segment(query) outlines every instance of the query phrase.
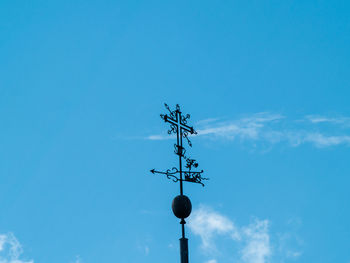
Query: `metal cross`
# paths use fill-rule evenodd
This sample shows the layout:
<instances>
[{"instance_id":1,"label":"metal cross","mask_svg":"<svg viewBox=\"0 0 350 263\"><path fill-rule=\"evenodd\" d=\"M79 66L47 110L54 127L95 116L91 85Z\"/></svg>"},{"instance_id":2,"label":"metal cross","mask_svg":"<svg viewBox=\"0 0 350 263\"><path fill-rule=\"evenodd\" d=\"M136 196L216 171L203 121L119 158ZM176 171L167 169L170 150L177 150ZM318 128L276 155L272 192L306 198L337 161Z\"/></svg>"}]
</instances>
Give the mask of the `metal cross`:
<instances>
[{"instance_id":1,"label":"metal cross","mask_svg":"<svg viewBox=\"0 0 350 263\"><path fill-rule=\"evenodd\" d=\"M192 147L192 144L188 137L189 133L192 134L197 134L193 127L187 125L187 121L190 117L190 114L183 115L178 104L177 103L176 108L173 112L166 103L165 105L166 109L168 110L169 114L160 114L161 118L166 122L170 123L170 129L168 130L168 134L176 134L177 138L177 142L174 146L175 148L175 152L179 157L179 170L175 166L171 169L166 170L165 172L157 171L154 169L151 170L152 173L162 174L166 175L168 179L171 179L175 182L180 181L180 195L183 195L183 181L202 184L200 185L204 186L201 180L208 180L208 178L202 178L201 175L203 172L203 170L199 171L191 171L192 167L198 167L198 163L193 159L191 159L185 156L186 151L183 145L182 139L185 138L187 141L190 147ZM188 171L182 171L182 159L185 159L187 163L186 168L188 168ZM176 176L179 174L179 177Z\"/></svg>"}]
</instances>

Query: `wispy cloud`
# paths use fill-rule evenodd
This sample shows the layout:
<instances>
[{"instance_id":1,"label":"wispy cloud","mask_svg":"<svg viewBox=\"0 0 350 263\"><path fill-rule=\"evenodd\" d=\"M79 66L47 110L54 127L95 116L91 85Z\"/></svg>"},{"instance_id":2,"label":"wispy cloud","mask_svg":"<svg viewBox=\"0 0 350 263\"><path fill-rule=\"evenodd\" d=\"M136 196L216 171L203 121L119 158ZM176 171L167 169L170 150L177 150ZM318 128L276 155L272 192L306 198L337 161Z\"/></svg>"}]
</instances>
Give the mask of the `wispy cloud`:
<instances>
[{"instance_id":1,"label":"wispy cloud","mask_svg":"<svg viewBox=\"0 0 350 263\"><path fill-rule=\"evenodd\" d=\"M28 261L26 260L20 259L21 256L23 252L22 246L16 238L12 233L7 233L9 234L0 234L0 263L34 263L33 259Z\"/></svg>"},{"instance_id":2,"label":"wispy cloud","mask_svg":"<svg viewBox=\"0 0 350 263\"><path fill-rule=\"evenodd\" d=\"M34 260L26 260L22 258L23 250L22 246L18 240L13 233L7 233L5 234L0 234L0 263L34 263ZM74 261L70 261L70 262L79 263L83 263L83 262L78 254Z\"/></svg>"},{"instance_id":3,"label":"wispy cloud","mask_svg":"<svg viewBox=\"0 0 350 263\"><path fill-rule=\"evenodd\" d=\"M344 117L340 116L336 117L329 116L315 115L307 115L304 118L312 123L317 123L315 124L322 123L326 123L339 124L343 125L348 126L350 125L350 118L348 117Z\"/></svg>"},{"instance_id":4,"label":"wispy cloud","mask_svg":"<svg viewBox=\"0 0 350 263\"><path fill-rule=\"evenodd\" d=\"M343 144L346 145L350 145L350 136L346 135L336 136L329 136L319 133L308 133L304 138L304 142L309 142L313 144L318 147L326 147L339 145Z\"/></svg>"},{"instance_id":5,"label":"wispy cloud","mask_svg":"<svg viewBox=\"0 0 350 263\"><path fill-rule=\"evenodd\" d=\"M80 257L81 256L77 255L75 260L74 263L83 263L83 262ZM1 262L0 261L0 263L1 263Z\"/></svg>"},{"instance_id":6,"label":"wispy cloud","mask_svg":"<svg viewBox=\"0 0 350 263\"><path fill-rule=\"evenodd\" d=\"M250 263L265 263L267 259L271 256L271 252L270 237L268 229L269 225L269 220L263 220L261 221L257 220L251 224L246 227L243 227L242 231L245 237L246 244L242 251L242 258L245 262Z\"/></svg>"},{"instance_id":7,"label":"wispy cloud","mask_svg":"<svg viewBox=\"0 0 350 263\"><path fill-rule=\"evenodd\" d=\"M147 136L146 139L153 140L166 140L170 138L172 138L175 136L171 136L157 135L149 135L151 136Z\"/></svg>"},{"instance_id":8,"label":"wispy cloud","mask_svg":"<svg viewBox=\"0 0 350 263\"><path fill-rule=\"evenodd\" d=\"M189 227L193 233L200 236L202 241L202 249L206 250L213 249L215 250L214 238L218 235L224 235L228 234L234 239L239 240L240 236L236 227L228 218L220 214L205 206L201 206L200 208L194 211L189 222Z\"/></svg>"},{"instance_id":9,"label":"wispy cloud","mask_svg":"<svg viewBox=\"0 0 350 263\"><path fill-rule=\"evenodd\" d=\"M231 142L233 141L253 143L255 145L259 142L272 145L280 143L284 143L292 147L296 147L305 144L310 144L318 148L322 148L341 145L350 146L350 117L333 117L317 115L307 115L298 119L290 119L283 115L275 113L266 112L262 112L236 119L223 121L222 119L215 118L203 120L196 123L197 125L198 138L207 138L211 139ZM165 135L150 135L145 139L154 140L159 140L172 139L173 137Z\"/></svg>"},{"instance_id":10,"label":"wispy cloud","mask_svg":"<svg viewBox=\"0 0 350 263\"><path fill-rule=\"evenodd\" d=\"M263 113L258 113L251 116L232 121L220 122L211 122L202 127L198 129L198 136L213 136L218 138L222 138L230 140L233 140L237 138L244 140L247 139L252 140L256 140L260 138L262 134L262 130L270 123L274 123L279 121L285 117L279 114L273 114L265 112L261 112Z\"/></svg>"},{"instance_id":11,"label":"wispy cloud","mask_svg":"<svg viewBox=\"0 0 350 263\"><path fill-rule=\"evenodd\" d=\"M259 138L261 134L261 130L265 127L267 123L272 123L284 118L285 117L279 114L274 114L266 112L261 112L263 113L259 113L233 121L221 121L220 119L214 118L203 120L196 123L198 126L197 130L198 136L203 136L217 138L221 138L226 139L233 140L237 138L244 139L251 139L255 140ZM171 136L163 135L151 135L145 138L151 140L162 140L171 139Z\"/></svg>"},{"instance_id":12,"label":"wispy cloud","mask_svg":"<svg viewBox=\"0 0 350 263\"><path fill-rule=\"evenodd\" d=\"M295 234L291 233L283 233L278 235L278 239L279 243L278 248L277 248L282 257L286 258L287 259L294 259L299 258L302 254L302 253L299 248L300 247L301 247L303 243Z\"/></svg>"},{"instance_id":13,"label":"wispy cloud","mask_svg":"<svg viewBox=\"0 0 350 263\"><path fill-rule=\"evenodd\" d=\"M147 239L142 241L138 241L137 248L139 252L146 256L148 256L149 255L151 251L149 243L151 242L149 241L151 240Z\"/></svg>"},{"instance_id":14,"label":"wispy cloud","mask_svg":"<svg viewBox=\"0 0 350 263\"><path fill-rule=\"evenodd\" d=\"M144 249L146 255L148 255L150 250L148 246L145 246Z\"/></svg>"},{"instance_id":15,"label":"wispy cloud","mask_svg":"<svg viewBox=\"0 0 350 263\"><path fill-rule=\"evenodd\" d=\"M201 249L206 254L219 256L218 249L216 244L219 236L226 236L233 242L229 247L236 247L235 251L230 250L231 255L225 255L225 259L231 257L235 262L248 263L264 263L273 262L272 259L279 259L275 262L283 262L289 258L296 258L300 256L301 252L295 249L291 244L292 236L288 234L280 235L275 240L276 244L271 243L270 223L269 220L264 220L254 219L250 224L238 227L232 220L209 207L203 205L194 211L189 220L189 227L192 232L201 238ZM206 263L219 262L216 258L207 261ZM273 248L278 247L278 250Z\"/></svg>"}]
</instances>

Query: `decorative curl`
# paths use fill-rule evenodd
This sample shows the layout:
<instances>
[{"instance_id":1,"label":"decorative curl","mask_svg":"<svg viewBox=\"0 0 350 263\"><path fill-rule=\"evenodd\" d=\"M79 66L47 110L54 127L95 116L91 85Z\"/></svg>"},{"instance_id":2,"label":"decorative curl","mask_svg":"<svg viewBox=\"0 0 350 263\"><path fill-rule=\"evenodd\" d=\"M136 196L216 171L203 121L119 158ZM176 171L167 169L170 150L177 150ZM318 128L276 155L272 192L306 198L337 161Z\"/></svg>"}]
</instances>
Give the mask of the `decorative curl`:
<instances>
[{"instance_id":1,"label":"decorative curl","mask_svg":"<svg viewBox=\"0 0 350 263\"><path fill-rule=\"evenodd\" d=\"M185 160L186 158L185 156L186 150L185 148L180 146L176 144L174 144L174 153L184 158Z\"/></svg>"},{"instance_id":2,"label":"decorative curl","mask_svg":"<svg viewBox=\"0 0 350 263\"><path fill-rule=\"evenodd\" d=\"M176 134L177 132L177 126L173 124L172 125L171 123L170 128L167 132L169 135L173 133Z\"/></svg>"},{"instance_id":3,"label":"decorative curl","mask_svg":"<svg viewBox=\"0 0 350 263\"><path fill-rule=\"evenodd\" d=\"M192 147L192 143L188 137L188 131L184 131L182 134L182 137L186 139L188 143L189 146Z\"/></svg>"},{"instance_id":4,"label":"decorative curl","mask_svg":"<svg viewBox=\"0 0 350 263\"><path fill-rule=\"evenodd\" d=\"M190 114L186 114L186 116L182 115L181 116L181 122L186 125L187 124L187 120L190 119Z\"/></svg>"},{"instance_id":5,"label":"decorative curl","mask_svg":"<svg viewBox=\"0 0 350 263\"><path fill-rule=\"evenodd\" d=\"M204 178L200 175L205 171L201 170L200 172L196 172L186 171L184 172L185 178L184 182L185 181L195 183L201 184L204 188L205 184L201 182L204 180L209 180L209 178Z\"/></svg>"},{"instance_id":6,"label":"decorative curl","mask_svg":"<svg viewBox=\"0 0 350 263\"><path fill-rule=\"evenodd\" d=\"M176 182L180 180L177 176L174 175L180 172L178 170L176 167L171 168L173 169L167 169L165 172L157 171L154 169L150 170L151 173L156 174L156 173L158 174L162 174L166 175L167 178L173 180L171 181Z\"/></svg>"}]
</instances>

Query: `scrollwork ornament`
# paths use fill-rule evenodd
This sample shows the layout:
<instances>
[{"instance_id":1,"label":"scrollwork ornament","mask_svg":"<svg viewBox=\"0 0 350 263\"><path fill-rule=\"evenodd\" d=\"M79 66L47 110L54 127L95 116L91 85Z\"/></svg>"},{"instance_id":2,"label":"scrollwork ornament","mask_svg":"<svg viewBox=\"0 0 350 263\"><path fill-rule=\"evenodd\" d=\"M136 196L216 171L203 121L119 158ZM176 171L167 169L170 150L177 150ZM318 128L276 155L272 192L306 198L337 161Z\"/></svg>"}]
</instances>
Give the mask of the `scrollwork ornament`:
<instances>
[{"instance_id":1,"label":"scrollwork ornament","mask_svg":"<svg viewBox=\"0 0 350 263\"><path fill-rule=\"evenodd\" d=\"M186 159L185 152L186 154L186 150L185 148L180 146L176 144L174 144L174 153L184 158L185 159Z\"/></svg>"},{"instance_id":2,"label":"scrollwork ornament","mask_svg":"<svg viewBox=\"0 0 350 263\"><path fill-rule=\"evenodd\" d=\"M173 133L176 134L177 133L177 129L176 125L172 124L170 126L170 130L169 128L168 133L169 135Z\"/></svg>"},{"instance_id":3,"label":"scrollwork ornament","mask_svg":"<svg viewBox=\"0 0 350 263\"><path fill-rule=\"evenodd\" d=\"M195 161L197 160L188 158L186 160L186 169L187 167L190 171L192 167L193 167L197 168L198 166L198 162Z\"/></svg>"},{"instance_id":4,"label":"scrollwork ornament","mask_svg":"<svg viewBox=\"0 0 350 263\"><path fill-rule=\"evenodd\" d=\"M173 167L172 170L175 172L170 172L170 171L168 168L166 175L168 179L172 179L173 182L175 182L179 181L179 178L174 175L175 174L180 172L176 169L178 168Z\"/></svg>"},{"instance_id":5,"label":"scrollwork ornament","mask_svg":"<svg viewBox=\"0 0 350 263\"><path fill-rule=\"evenodd\" d=\"M178 169L175 167L171 168L173 169L167 169L165 172L157 171L154 169L151 170L151 173L156 174L162 174L166 175L167 178L173 180L171 181L176 182L180 180L177 176L174 176L179 173Z\"/></svg>"},{"instance_id":6,"label":"scrollwork ornament","mask_svg":"<svg viewBox=\"0 0 350 263\"><path fill-rule=\"evenodd\" d=\"M193 172L189 171L184 172L185 177L185 181L195 183L201 184L204 188L204 183L201 182L204 180L209 180L209 178L204 178L200 175L203 173L203 170L199 171L201 172Z\"/></svg>"},{"instance_id":7,"label":"scrollwork ornament","mask_svg":"<svg viewBox=\"0 0 350 263\"><path fill-rule=\"evenodd\" d=\"M182 133L182 137L186 139L188 143L189 146L192 147L192 143L188 137L188 133L189 132L185 131Z\"/></svg>"},{"instance_id":8,"label":"scrollwork ornament","mask_svg":"<svg viewBox=\"0 0 350 263\"><path fill-rule=\"evenodd\" d=\"M168 111L171 118L176 118L176 111L172 111L169 106L165 103L165 105L164 103L165 107ZM165 117L167 115L161 114Z\"/></svg>"},{"instance_id":9,"label":"scrollwork ornament","mask_svg":"<svg viewBox=\"0 0 350 263\"><path fill-rule=\"evenodd\" d=\"M181 115L181 121L183 124L187 124L187 120L190 119L190 114L186 114L186 116Z\"/></svg>"}]
</instances>

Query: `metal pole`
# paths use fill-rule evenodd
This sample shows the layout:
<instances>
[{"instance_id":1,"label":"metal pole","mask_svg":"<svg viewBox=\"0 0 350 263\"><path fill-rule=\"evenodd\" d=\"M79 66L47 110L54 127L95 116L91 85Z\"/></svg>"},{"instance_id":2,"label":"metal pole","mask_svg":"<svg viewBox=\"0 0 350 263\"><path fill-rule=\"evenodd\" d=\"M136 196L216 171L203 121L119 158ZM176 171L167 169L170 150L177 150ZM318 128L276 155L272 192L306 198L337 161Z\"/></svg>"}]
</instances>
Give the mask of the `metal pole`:
<instances>
[{"instance_id":1,"label":"metal pole","mask_svg":"<svg viewBox=\"0 0 350 263\"><path fill-rule=\"evenodd\" d=\"M182 170L182 150L183 152L182 143L182 130L180 125L181 117L181 112L177 111L177 119L179 122L177 136L178 150L181 151L180 153L179 151L179 160L180 184L180 195L183 195L183 185Z\"/></svg>"},{"instance_id":2,"label":"metal pole","mask_svg":"<svg viewBox=\"0 0 350 263\"><path fill-rule=\"evenodd\" d=\"M180 239L180 251L181 263L187 263L189 262L188 251L188 239L183 237L183 238Z\"/></svg>"},{"instance_id":3,"label":"metal pole","mask_svg":"<svg viewBox=\"0 0 350 263\"><path fill-rule=\"evenodd\" d=\"M188 251L188 240L185 236L185 228L184 226L186 222L183 218L181 221L182 234L182 238L180 238L180 255L181 263L187 263L189 262ZM179 161L180 179L180 195L183 195L183 185L182 168L182 130L180 125L178 125L178 129L179 129L177 134L178 144L180 148L181 152L179 156ZM177 112L177 117L180 123L181 117L181 112Z\"/></svg>"},{"instance_id":4,"label":"metal pole","mask_svg":"<svg viewBox=\"0 0 350 263\"><path fill-rule=\"evenodd\" d=\"M166 109L169 111L169 114L160 114L161 118L166 122L170 123L170 130L168 130L168 135L176 132L177 138L176 150L175 152L179 157L179 169L175 168L166 170L165 172L153 170L152 168L151 173L156 174L161 174L166 175L167 178L180 183L180 195L174 198L172 208L174 213L177 218L181 219L182 236L180 239L180 253L181 263L189 263L188 239L185 236L185 225L186 223L184 219L190 215L192 208L191 202L187 196L183 195L183 182L189 182L201 184L203 186L202 180L206 180L209 178L202 178L201 175L204 171L191 171L192 166L198 168L198 163L193 159L191 159L185 156L185 150L183 147L183 138L186 138L189 146L192 146L187 134L197 134L193 127L187 126L187 121L190 117L190 115L183 116L180 110L180 106L176 104L176 110L170 110L169 106L165 104ZM187 163L186 167L189 171L182 171L182 157Z\"/></svg>"}]
</instances>

